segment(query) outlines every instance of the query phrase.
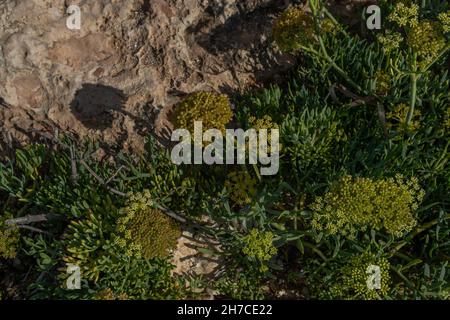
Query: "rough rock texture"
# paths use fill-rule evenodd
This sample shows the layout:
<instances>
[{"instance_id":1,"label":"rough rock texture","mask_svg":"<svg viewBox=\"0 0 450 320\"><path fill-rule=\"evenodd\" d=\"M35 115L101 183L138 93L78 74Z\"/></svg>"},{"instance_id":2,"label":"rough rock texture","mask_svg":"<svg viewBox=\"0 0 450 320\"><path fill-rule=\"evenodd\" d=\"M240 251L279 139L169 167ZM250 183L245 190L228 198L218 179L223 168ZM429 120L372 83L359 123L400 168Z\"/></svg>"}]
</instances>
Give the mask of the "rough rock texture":
<instances>
[{"instance_id":1,"label":"rough rock texture","mask_svg":"<svg viewBox=\"0 0 450 320\"><path fill-rule=\"evenodd\" d=\"M143 133L151 129L158 111L177 102L184 94L201 90L213 90L224 92L242 90L272 77L292 64L292 58L280 54L271 44L270 32L273 19L291 1L275 0L95 0L0 0L0 124L2 134L10 139L25 140L29 132L58 129L82 136L95 137L107 143L138 151L143 141ZM77 4L81 9L81 30L69 30L66 26L68 4Z\"/></svg>"},{"instance_id":2,"label":"rough rock texture","mask_svg":"<svg viewBox=\"0 0 450 320\"><path fill-rule=\"evenodd\" d=\"M175 267L173 271L174 274L183 275L194 278L200 275L208 283L217 280L223 270L224 261L217 256L206 255L198 250L199 248L203 248L213 252L220 252L220 245L216 242L201 236L192 232L192 230L183 230L182 236L178 240L176 249L173 255L172 262Z\"/></svg>"}]
</instances>

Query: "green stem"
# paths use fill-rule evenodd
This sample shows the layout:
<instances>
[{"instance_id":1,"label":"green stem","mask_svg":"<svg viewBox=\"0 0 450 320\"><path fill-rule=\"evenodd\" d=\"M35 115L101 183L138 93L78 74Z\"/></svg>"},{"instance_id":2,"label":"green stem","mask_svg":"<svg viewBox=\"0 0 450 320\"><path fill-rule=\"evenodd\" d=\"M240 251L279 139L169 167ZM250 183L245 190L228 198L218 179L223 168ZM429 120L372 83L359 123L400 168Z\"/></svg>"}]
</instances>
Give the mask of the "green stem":
<instances>
[{"instance_id":1,"label":"green stem","mask_svg":"<svg viewBox=\"0 0 450 320\"><path fill-rule=\"evenodd\" d=\"M411 83L410 84L410 105L407 116L405 124L407 129L408 128L411 122L414 115L415 108L417 97L417 83L418 77L417 70L418 72L417 63L417 55L415 52L413 56L412 67L412 72L410 78Z\"/></svg>"},{"instance_id":2,"label":"green stem","mask_svg":"<svg viewBox=\"0 0 450 320\"><path fill-rule=\"evenodd\" d=\"M252 164L254 170L256 175L257 175L258 180L261 182L262 180L259 169L257 165L258 164Z\"/></svg>"},{"instance_id":3,"label":"green stem","mask_svg":"<svg viewBox=\"0 0 450 320\"><path fill-rule=\"evenodd\" d=\"M406 285L413 289L415 289L415 285L401 273L398 269L393 266L389 267L402 279L405 281Z\"/></svg>"},{"instance_id":4,"label":"green stem","mask_svg":"<svg viewBox=\"0 0 450 320\"><path fill-rule=\"evenodd\" d=\"M324 255L320 249L319 249L314 245L308 242L304 241L302 241L303 246L309 248L318 255L325 261L329 261L328 260L325 255Z\"/></svg>"},{"instance_id":5,"label":"green stem","mask_svg":"<svg viewBox=\"0 0 450 320\"><path fill-rule=\"evenodd\" d=\"M321 56L316 50L315 54L324 59L343 77L346 81L360 93L362 92L361 87L353 81L343 69L341 69L329 55L325 47L322 37L320 33L320 27L319 23L317 19L318 1L310 0L310 6L313 16L315 24L316 33L319 43L322 54Z\"/></svg>"},{"instance_id":6,"label":"green stem","mask_svg":"<svg viewBox=\"0 0 450 320\"><path fill-rule=\"evenodd\" d=\"M339 27L339 30L341 32L347 37L348 37L348 33L343 29L345 28L340 28L339 25L340 26L339 22L338 22L328 9L327 9L324 5L323 10L325 14L333 23L336 27L338 27Z\"/></svg>"}]
</instances>

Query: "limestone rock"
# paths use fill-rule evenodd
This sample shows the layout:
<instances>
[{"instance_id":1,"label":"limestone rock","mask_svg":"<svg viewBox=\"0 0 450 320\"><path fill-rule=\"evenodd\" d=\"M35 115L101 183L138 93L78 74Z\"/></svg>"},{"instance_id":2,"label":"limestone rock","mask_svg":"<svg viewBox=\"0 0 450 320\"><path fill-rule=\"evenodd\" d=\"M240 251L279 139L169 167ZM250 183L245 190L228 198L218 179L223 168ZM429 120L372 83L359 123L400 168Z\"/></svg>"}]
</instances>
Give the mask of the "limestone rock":
<instances>
[{"instance_id":1,"label":"limestone rock","mask_svg":"<svg viewBox=\"0 0 450 320\"><path fill-rule=\"evenodd\" d=\"M243 90L270 78L293 64L293 58L281 55L272 44L270 37L271 24L276 16L291 1L269 0L135 0L125 1L117 0L75 1L53 0L5 0L0 2L0 130L22 141L27 137L23 134L31 129L46 130L51 127L83 136L98 138L104 142L135 150L142 146L143 134L152 128L154 115L163 108L174 104L185 94L201 90L228 92ZM66 27L68 4L77 4L81 10L81 30L71 30Z\"/></svg>"}]
</instances>

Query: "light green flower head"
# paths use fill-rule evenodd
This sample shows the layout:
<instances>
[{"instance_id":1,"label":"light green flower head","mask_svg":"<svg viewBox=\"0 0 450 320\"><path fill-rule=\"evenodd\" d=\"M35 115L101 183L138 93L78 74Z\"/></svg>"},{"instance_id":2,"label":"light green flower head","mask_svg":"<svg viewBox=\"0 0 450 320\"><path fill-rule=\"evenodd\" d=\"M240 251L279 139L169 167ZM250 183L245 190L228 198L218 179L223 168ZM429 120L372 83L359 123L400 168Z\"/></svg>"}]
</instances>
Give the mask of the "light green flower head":
<instances>
[{"instance_id":1,"label":"light green flower head","mask_svg":"<svg viewBox=\"0 0 450 320\"><path fill-rule=\"evenodd\" d=\"M134 256L139 258L150 259L157 257L166 257L170 252L170 250L176 247L177 240L181 234L180 228L177 223L158 209L155 208L149 191L145 190L144 192L140 193L131 194L126 207L122 209L122 215L117 221L117 236L115 239L115 243L124 248L129 256Z\"/></svg>"},{"instance_id":2,"label":"light green flower head","mask_svg":"<svg viewBox=\"0 0 450 320\"><path fill-rule=\"evenodd\" d=\"M438 16L438 18L442 25L443 31L446 33L450 33L450 9L449 11L441 13Z\"/></svg>"},{"instance_id":3,"label":"light green flower head","mask_svg":"<svg viewBox=\"0 0 450 320\"><path fill-rule=\"evenodd\" d=\"M294 54L302 51L302 47L309 47L313 44L318 43L317 39L314 19L311 14L300 7L291 7L284 12L275 22L273 28L273 37L276 43L282 52ZM343 27L337 24L329 18L326 18L319 21L319 29L322 34L329 34L334 35Z\"/></svg>"},{"instance_id":4,"label":"light green flower head","mask_svg":"<svg viewBox=\"0 0 450 320\"><path fill-rule=\"evenodd\" d=\"M389 21L397 23L398 26L403 27L407 26L412 27L416 26L418 24L419 12L419 5L415 4L408 5L402 2L396 3L396 5L392 13L388 17Z\"/></svg>"},{"instance_id":5,"label":"light green flower head","mask_svg":"<svg viewBox=\"0 0 450 320\"><path fill-rule=\"evenodd\" d=\"M312 16L299 7L291 7L284 12L276 21L273 27L273 37L280 50L287 53L294 53L301 51L301 47L308 46L313 42L315 42L314 24L314 20Z\"/></svg>"},{"instance_id":6,"label":"light green flower head","mask_svg":"<svg viewBox=\"0 0 450 320\"><path fill-rule=\"evenodd\" d=\"M435 21L425 20L412 27L411 31L408 34L407 43L416 54L420 58L425 62L423 63L428 63L438 56L441 51L446 45L446 39L443 33L442 25Z\"/></svg>"},{"instance_id":7,"label":"light green flower head","mask_svg":"<svg viewBox=\"0 0 450 320\"><path fill-rule=\"evenodd\" d=\"M370 228L379 231L383 231L396 237L400 237L411 230L417 224L415 213L424 196L424 192L421 188L416 177L406 181L402 176L398 176L384 180L374 180L367 178L354 178L350 176L345 176L332 185L331 189L322 197L317 197L312 207L313 213L312 227L319 231L325 231L328 235L339 234L353 239L358 231L365 231Z\"/></svg>"},{"instance_id":8,"label":"light green flower head","mask_svg":"<svg viewBox=\"0 0 450 320\"><path fill-rule=\"evenodd\" d=\"M273 240L274 236L272 232L266 231L264 232L257 229L252 229L248 235L244 237L243 241L244 243L243 253L247 256L255 259L261 262L261 266L260 271L264 272L268 270L268 267L263 263L269 260L277 253L277 249L273 244Z\"/></svg>"},{"instance_id":9,"label":"light green flower head","mask_svg":"<svg viewBox=\"0 0 450 320\"><path fill-rule=\"evenodd\" d=\"M337 281L331 286L330 292L334 298L343 299L356 299L373 300L382 299L389 293L391 279L389 273L390 265L387 259L383 258L377 258L374 254L368 253L359 254L353 255L349 262L341 268L337 277ZM379 272L379 283L373 283L371 278L373 269L378 270Z\"/></svg>"},{"instance_id":10,"label":"light green flower head","mask_svg":"<svg viewBox=\"0 0 450 320\"><path fill-rule=\"evenodd\" d=\"M378 41L383 47L384 52L390 52L395 50L399 48L404 39L402 35L401 34L397 32L393 32L389 30L383 35L378 35L377 38Z\"/></svg>"},{"instance_id":11,"label":"light green flower head","mask_svg":"<svg viewBox=\"0 0 450 320\"><path fill-rule=\"evenodd\" d=\"M386 114L386 119L389 120L388 126L392 127L397 124L399 131L416 132L421 126L420 119L421 115L421 111L417 109L414 110L412 121L406 126L406 118L409 110L409 106L404 103L400 103L394 107L394 109Z\"/></svg>"},{"instance_id":12,"label":"light green flower head","mask_svg":"<svg viewBox=\"0 0 450 320\"><path fill-rule=\"evenodd\" d=\"M233 115L230 102L227 96L208 92L198 92L188 96L176 106L172 118L172 122L175 129L188 129L192 136L194 132L194 121L202 121L203 129L204 132L209 129L216 129L225 134L226 126L231 120Z\"/></svg>"},{"instance_id":13,"label":"light green flower head","mask_svg":"<svg viewBox=\"0 0 450 320\"><path fill-rule=\"evenodd\" d=\"M10 228L0 225L0 258L11 259L15 258L17 254L18 247L20 238L20 236L18 228Z\"/></svg>"},{"instance_id":14,"label":"light green flower head","mask_svg":"<svg viewBox=\"0 0 450 320\"><path fill-rule=\"evenodd\" d=\"M225 185L230 195L230 199L239 205L247 205L251 203L253 198L256 194L256 179L251 176L248 172L244 170L234 171L229 173Z\"/></svg>"}]
</instances>

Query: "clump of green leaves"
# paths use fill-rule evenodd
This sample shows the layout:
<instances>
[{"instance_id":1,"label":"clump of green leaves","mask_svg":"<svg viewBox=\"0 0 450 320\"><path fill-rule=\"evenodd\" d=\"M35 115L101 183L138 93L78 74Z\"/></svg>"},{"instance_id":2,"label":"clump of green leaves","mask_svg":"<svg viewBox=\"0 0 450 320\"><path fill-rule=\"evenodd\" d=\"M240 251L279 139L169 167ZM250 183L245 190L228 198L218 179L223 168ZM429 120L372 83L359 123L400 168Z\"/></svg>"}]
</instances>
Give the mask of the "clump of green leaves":
<instances>
[{"instance_id":1,"label":"clump of green leaves","mask_svg":"<svg viewBox=\"0 0 450 320\"><path fill-rule=\"evenodd\" d=\"M416 178L406 180L399 175L394 178L379 180L374 180L367 178L354 178L350 176L345 176L332 185L331 189L322 197L317 197L312 207L314 211L314 217L312 221L313 228L331 235L338 234L353 238L357 231L365 231L370 229L381 230L396 237L400 237L411 230L417 223L414 212L422 201L424 193Z\"/></svg>"},{"instance_id":2,"label":"clump of green leaves","mask_svg":"<svg viewBox=\"0 0 450 320\"><path fill-rule=\"evenodd\" d=\"M255 270L251 268L247 269L237 268L228 268L224 275L221 276L214 285L215 290L221 295L234 299L243 300L241 299L259 300L264 299L265 295L264 288L263 289L264 278L259 270Z\"/></svg>"},{"instance_id":3,"label":"clump of green leaves","mask_svg":"<svg viewBox=\"0 0 450 320\"><path fill-rule=\"evenodd\" d=\"M114 220L112 216L117 213L117 208L114 207L107 197L103 203L105 211L100 214L94 211L88 212L85 218L77 220L72 220L68 226L66 233L64 234L63 241L65 249L63 260L66 264L71 264L79 266L84 278L97 282L101 276L105 272L104 268L111 253L116 250L111 238L110 234L113 230ZM65 265L61 270L61 278L65 280L66 274Z\"/></svg>"}]
</instances>

